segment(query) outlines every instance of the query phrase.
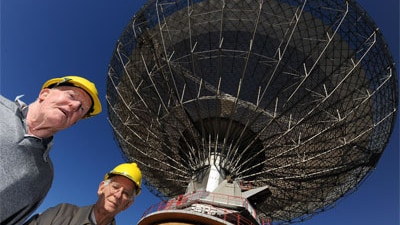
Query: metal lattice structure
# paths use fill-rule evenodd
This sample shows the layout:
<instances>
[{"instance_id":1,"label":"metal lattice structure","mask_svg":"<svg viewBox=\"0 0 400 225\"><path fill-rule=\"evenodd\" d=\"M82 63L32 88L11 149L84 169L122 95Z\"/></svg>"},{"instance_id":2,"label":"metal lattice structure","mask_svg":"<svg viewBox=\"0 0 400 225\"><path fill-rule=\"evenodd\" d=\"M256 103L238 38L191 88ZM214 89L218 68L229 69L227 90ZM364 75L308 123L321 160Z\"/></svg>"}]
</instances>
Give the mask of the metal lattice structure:
<instances>
[{"instance_id":1,"label":"metal lattice structure","mask_svg":"<svg viewBox=\"0 0 400 225\"><path fill-rule=\"evenodd\" d=\"M161 0L148 2L132 19L118 41L109 66L107 85L108 114L115 136L127 160L138 162L142 170L148 187L157 196L168 199L185 193L190 182L197 181L200 188L201 178L213 168L217 171L218 184L227 177L255 188L268 186L270 193L253 203L259 217L267 217L277 223L295 222L306 218L331 206L339 199L355 190L360 183L375 167L383 152L391 134L397 112L398 92L396 73L393 60L383 37L376 25L361 7L352 0L257 0Z\"/></svg>"}]
</instances>

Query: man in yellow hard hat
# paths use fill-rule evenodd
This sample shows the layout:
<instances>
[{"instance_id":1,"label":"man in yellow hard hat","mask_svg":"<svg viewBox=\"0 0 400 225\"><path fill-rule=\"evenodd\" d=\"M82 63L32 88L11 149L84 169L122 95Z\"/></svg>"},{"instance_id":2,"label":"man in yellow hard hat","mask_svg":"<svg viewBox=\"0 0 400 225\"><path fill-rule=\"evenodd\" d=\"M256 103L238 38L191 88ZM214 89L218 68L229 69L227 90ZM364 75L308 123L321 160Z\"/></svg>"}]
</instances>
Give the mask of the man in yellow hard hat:
<instances>
[{"instance_id":1,"label":"man in yellow hard hat","mask_svg":"<svg viewBox=\"0 0 400 225\"><path fill-rule=\"evenodd\" d=\"M48 209L42 213L35 215L24 224L26 225L71 225L82 224L105 225L116 225L115 216L122 211L130 207L134 201L135 197L139 194L141 190L142 176L141 172L136 163L124 163L115 167L115 168L105 175L104 180L100 182L97 193L98 195L98 199L94 205L82 207L66 203L59 204L56 206Z\"/></svg>"},{"instance_id":2,"label":"man in yellow hard hat","mask_svg":"<svg viewBox=\"0 0 400 225\"><path fill-rule=\"evenodd\" d=\"M97 90L94 84L85 78L78 76L68 76L59 78L54 78L45 82L36 100L27 106L18 96L15 101L11 101L0 95L0 175L1 179L0 186L0 225L21 225L39 205L47 194L51 186L54 172L51 161L48 155L53 143L53 135L75 124L81 119L91 117L100 113L102 109Z\"/></svg>"}]
</instances>

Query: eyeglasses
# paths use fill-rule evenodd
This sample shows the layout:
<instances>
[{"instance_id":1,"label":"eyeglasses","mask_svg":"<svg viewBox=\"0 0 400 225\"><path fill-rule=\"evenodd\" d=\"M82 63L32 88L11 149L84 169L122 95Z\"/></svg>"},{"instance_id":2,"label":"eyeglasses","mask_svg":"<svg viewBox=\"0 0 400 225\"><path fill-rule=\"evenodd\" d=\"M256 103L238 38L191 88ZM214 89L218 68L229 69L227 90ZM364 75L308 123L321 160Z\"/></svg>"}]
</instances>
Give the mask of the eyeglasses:
<instances>
[{"instance_id":1,"label":"eyeglasses","mask_svg":"<svg viewBox=\"0 0 400 225\"><path fill-rule=\"evenodd\" d=\"M135 191L132 191L131 193L127 190L120 184L117 182L112 182L109 184L111 193L113 194L117 193L121 191L122 198L125 200L131 200L136 196Z\"/></svg>"}]
</instances>

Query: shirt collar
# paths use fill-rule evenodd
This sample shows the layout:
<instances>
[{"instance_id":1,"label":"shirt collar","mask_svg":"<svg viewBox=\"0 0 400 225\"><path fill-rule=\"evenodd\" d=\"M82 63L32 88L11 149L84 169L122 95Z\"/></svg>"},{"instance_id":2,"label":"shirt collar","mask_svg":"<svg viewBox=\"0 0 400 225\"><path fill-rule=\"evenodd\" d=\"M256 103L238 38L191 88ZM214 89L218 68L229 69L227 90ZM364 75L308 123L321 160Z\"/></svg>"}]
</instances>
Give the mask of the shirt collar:
<instances>
[{"instance_id":1,"label":"shirt collar","mask_svg":"<svg viewBox=\"0 0 400 225\"><path fill-rule=\"evenodd\" d=\"M17 106L20 112L22 117L21 117L25 126L25 132L27 132L27 128L26 117L28 112L29 106L24 102L20 99L24 96L22 95L20 95L15 98L15 103ZM50 149L51 151L53 137L44 138L40 138L35 136L35 138L39 139L46 148L46 151L45 151L43 156L45 161L47 161L48 156ZM27 135L26 133L26 136L33 136L31 135Z\"/></svg>"},{"instance_id":2,"label":"shirt collar","mask_svg":"<svg viewBox=\"0 0 400 225\"><path fill-rule=\"evenodd\" d=\"M92 224L97 225L97 223L95 217L94 210L94 206L91 211L89 219ZM113 222L114 220L107 225L113 225L114 223Z\"/></svg>"}]
</instances>

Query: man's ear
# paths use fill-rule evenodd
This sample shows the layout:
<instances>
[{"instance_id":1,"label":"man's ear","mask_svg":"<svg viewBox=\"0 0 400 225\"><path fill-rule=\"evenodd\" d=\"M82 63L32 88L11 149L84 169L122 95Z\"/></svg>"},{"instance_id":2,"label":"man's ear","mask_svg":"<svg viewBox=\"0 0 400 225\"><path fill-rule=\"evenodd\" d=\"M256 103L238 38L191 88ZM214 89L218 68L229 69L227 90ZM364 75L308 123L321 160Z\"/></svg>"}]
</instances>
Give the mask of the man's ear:
<instances>
[{"instance_id":1,"label":"man's ear","mask_svg":"<svg viewBox=\"0 0 400 225\"><path fill-rule=\"evenodd\" d=\"M105 181L102 181L99 185L97 193L99 197L102 193L103 194L105 187Z\"/></svg>"},{"instance_id":2,"label":"man's ear","mask_svg":"<svg viewBox=\"0 0 400 225\"><path fill-rule=\"evenodd\" d=\"M39 101L43 101L49 94L49 93L51 90L47 88L44 89L43 88L40 92L38 97Z\"/></svg>"}]
</instances>

